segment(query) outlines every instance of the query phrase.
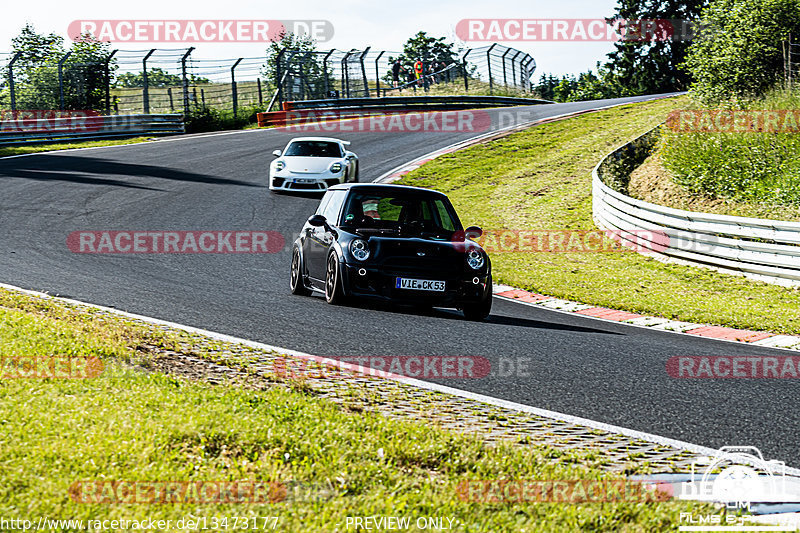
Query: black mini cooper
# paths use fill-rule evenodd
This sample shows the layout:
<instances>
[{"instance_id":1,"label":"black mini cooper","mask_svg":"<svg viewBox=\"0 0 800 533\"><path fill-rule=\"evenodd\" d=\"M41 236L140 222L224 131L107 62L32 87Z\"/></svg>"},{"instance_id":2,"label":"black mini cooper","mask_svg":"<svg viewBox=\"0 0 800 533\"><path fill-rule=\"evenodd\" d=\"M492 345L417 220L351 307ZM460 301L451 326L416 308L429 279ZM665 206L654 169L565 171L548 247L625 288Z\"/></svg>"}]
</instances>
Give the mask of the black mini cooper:
<instances>
[{"instance_id":1,"label":"black mini cooper","mask_svg":"<svg viewBox=\"0 0 800 533\"><path fill-rule=\"evenodd\" d=\"M315 214L310 217L293 245L290 288L293 294L307 295L314 291L324 292L327 302L333 304L342 303L350 298L371 298L424 307L449 307L461 309L467 319L482 320L490 314L492 299L491 265L488 254L473 240L481 235L481 230L475 226L464 230L447 196L439 192L408 186L370 184L343 184L330 187L323 197Z\"/></svg>"}]
</instances>

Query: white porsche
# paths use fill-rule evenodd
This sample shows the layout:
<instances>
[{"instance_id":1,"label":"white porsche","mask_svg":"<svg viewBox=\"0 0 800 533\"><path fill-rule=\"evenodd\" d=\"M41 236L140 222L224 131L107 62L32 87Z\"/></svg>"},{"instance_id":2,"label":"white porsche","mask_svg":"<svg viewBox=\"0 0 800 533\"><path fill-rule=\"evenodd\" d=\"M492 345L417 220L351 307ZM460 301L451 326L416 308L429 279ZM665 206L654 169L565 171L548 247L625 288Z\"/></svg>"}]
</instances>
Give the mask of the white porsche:
<instances>
[{"instance_id":1,"label":"white porsche","mask_svg":"<svg viewBox=\"0 0 800 533\"><path fill-rule=\"evenodd\" d=\"M277 158L271 162L269 170L269 189L273 191L324 191L329 187L340 183L357 182L359 175L359 164L357 155L346 148L350 143L336 138L316 137L302 137L292 139L282 151L276 149L272 154Z\"/></svg>"}]
</instances>

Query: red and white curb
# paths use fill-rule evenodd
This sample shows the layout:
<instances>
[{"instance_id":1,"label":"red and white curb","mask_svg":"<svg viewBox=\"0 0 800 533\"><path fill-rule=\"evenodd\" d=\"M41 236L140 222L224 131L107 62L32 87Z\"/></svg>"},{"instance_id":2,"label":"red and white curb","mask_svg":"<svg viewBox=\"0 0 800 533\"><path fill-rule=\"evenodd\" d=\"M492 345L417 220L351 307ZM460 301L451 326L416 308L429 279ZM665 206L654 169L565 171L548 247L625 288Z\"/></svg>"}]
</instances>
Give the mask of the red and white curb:
<instances>
[{"instance_id":1,"label":"red and white curb","mask_svg":"<svg viewBox=\"0 0 800 533\"><path fill-rule=\"evenodd\" d=\"M689 335L770 348L787 349L800 351L800 336L792 336L688 322L676 321L666 318L649 316L565 300L504 285L494 284L494 296L500 298L533 306L607 321Z\"/></svg>"}]
</instances>

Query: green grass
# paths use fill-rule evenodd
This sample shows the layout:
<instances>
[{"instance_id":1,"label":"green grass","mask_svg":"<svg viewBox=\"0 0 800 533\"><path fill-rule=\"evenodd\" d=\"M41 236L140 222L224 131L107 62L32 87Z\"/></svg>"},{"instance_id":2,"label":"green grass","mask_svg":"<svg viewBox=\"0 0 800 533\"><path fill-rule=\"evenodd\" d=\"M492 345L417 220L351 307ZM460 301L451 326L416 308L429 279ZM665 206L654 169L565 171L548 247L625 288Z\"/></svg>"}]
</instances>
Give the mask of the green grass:
<instances>
[{"instance_id":1,"label":"green grass","mask_svg":"<svg viewBox=\"0 0 800 533\"><path fill-rule=\"evenodd\" d=\"M595 228L592 217L591 170L608 152L656 126L674 109L685 107L687 99L679 98L628 105L536 127L489 143L437 158L404 177L399 183L433 188L449 194L465 225L477 224L485 229L554 230L586 230ZM761 283L704 269L667 264L630 252L620 253L499 253L491 255L495 281L557 297L634 312L680 320L786 333L800 334L800 291Z\"/></svg>"},{"instance_id":2,"label":"green grass","mask_svg":"<svg viewBox=\"0 0 800 533\"><path fill-rule=\"evenodd\" d=\"M142 143L152 140L152 137L135 137L137 138L107 140L87 141L64 143L53 143L17 146L8 146L0 147L0 157L33 153L81 148L113 146Z\"/></svg>"},{"instance_id":3,"label":"green grass","mask_svg":"<svg viewBox=\"0 0 800 533\"><path fill-rule=\"evenodd\" d=\"M107 364L100 376L89 380L0 379L0 517L71 519L172 519L187 517L279 516L276 531L343 531L347 516L437 516L457 519L454 531L662 531L677 523L680 511L709 509L686 502L569 504L467 503L456 497L458 484L466 480L519 479L535 480L610 479L606 474L582 466L578 457L546 447L490 447L474 436L449 433L430 424L388 419L373 413L351 411L326 400L279 386L260 391L184 380L149 370L144 346L177 346L168 333L155 333L115 317L66 308L56 303L0 291L0 352L5 357L96 356ZM270 481L297 488L286 501L269 504L132 504L78 503L67 495L75 482L110 481Z\"/></svg>"},{"instance_id":4,"label":"green grass","mask_svg":"<svg viewBox=\"0 0 800 533\"><path fill-rule=\"evenodd\" d=\"M714 199L731 199L737 202L766 204L778 208L782 206L800 207L800 135L796 133L765 133L761 132L739 133L688 133L665 129L660 144L660 155L663 165L672 174L674 181L692 193ZM757 110L800 109L800 97L777 91L763 99L728 105L728 108Z\"/></svg>"}]
</instances>

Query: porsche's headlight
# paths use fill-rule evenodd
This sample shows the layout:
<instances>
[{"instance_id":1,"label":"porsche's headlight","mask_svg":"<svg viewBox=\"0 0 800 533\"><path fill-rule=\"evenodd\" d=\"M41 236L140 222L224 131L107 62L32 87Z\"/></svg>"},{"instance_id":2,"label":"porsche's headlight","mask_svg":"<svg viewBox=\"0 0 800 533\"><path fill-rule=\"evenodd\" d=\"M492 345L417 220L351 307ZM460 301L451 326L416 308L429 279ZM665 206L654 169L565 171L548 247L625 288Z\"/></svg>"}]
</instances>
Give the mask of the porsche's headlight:
<instances>
[{"instance_id":1,"label":"porsche's headlight","mask_svg":"<svg viewBox=\"0 0 800 533\"><path fill-rule=\"evenodd\" d=\"M368 259L370 255L370 251L367 242L361 239L354 239L350 244L350 250L355 259L360 261L364 261Z\"/></svg>"},{"instance_id":2,"label":"porsche's headlight","mask_svg":"<svg viewBox=\"0 0 800 533\"><path fill-rule=\"evenodd\" d=\"M340 172L342 171L343 165L342 164L337 162L338 163L334 163L330 168L330 171L335 174Z\"/></svg>"},{"instance_id":3,"label":"porsche's headlight","mask_svg":"<svg viewBox=\"0 0 800 533\"><path fill-rule=\"evenodd\" d=\"M286 166L284 161L277 161L276 163L276 167L275 167L278 172L282 171L285 167Z\"/></svg>"},{"instance_id":4,"label":"porsche's headlight","mask_svg":"<svg viewBox=\"0 0 800 533\"><path fill-rule=\"evenodd\" d=\"M480 251L475 249L472 249L467 252L467 262L470 267L474 270L478 270L482 268L485 264L485 260L483 255Z\"/></svg>"}]
</instances>

